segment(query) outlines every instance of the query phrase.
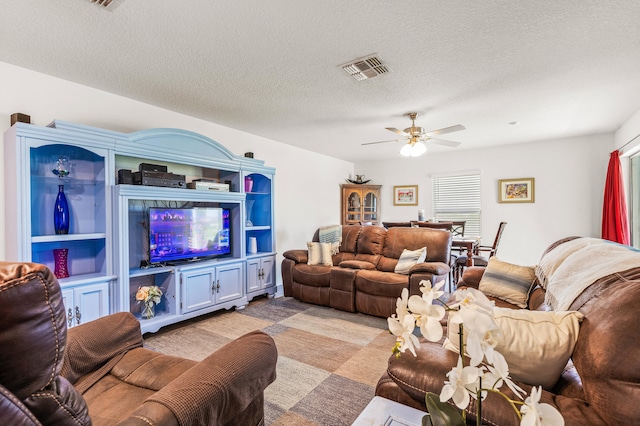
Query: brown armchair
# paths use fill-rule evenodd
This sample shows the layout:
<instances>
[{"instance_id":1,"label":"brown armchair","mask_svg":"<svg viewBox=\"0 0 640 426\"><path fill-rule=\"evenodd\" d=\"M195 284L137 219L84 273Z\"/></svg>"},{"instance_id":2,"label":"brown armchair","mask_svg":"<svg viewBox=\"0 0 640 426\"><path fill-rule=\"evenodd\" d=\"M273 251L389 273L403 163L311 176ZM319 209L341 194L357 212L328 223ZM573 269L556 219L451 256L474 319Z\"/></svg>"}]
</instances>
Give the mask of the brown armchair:
<instances>
[{"instance_id":1,"label":"brown armchair","mask_svg":"<svg viewBox=\"0 0 640 426\"><path fill-rule=\"evenodd\" d=\"M221 425L236 424L259 425L264 423L264 390L275 378L277 351L272 338L260 331L249 333L228 344L200 362L161 354L144 348L138 321L129 313L117 313L67 330L60 286L51 272L43 264L0 262L0 407L0 418L12 425L56 424L61 425Z\"/></svg>"}]
</instances>

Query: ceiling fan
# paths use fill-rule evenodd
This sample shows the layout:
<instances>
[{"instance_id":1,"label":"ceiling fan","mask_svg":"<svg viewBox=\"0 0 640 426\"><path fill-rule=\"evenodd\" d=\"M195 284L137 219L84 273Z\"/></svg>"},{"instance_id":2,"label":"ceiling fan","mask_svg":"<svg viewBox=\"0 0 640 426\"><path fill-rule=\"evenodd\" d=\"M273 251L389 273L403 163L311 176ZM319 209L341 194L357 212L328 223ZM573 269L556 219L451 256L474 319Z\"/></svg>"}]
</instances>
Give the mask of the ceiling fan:
<instances>
[{"instance_id":1,"label":"ceiling fan","mask_svg":"<svg viewBox=\"0 0 640 426\"><path fill-rule=\"evenodd\" d=\"M460 146L460 142L438 139L436 139L432 136L436 136L457 131L465 130L464 126L460 124L431 131L427 131L423 128L415 125L415 120L418 114L415 112L411 112L406 115L412 120L412 125L404 130L388 127L386 129L403 136L406 143L399 153L404 156L411 156L416 157L426 153L426 142L453 147ZM400 142L404 140L397 139L391 140L365 143L361 145L368 145L392 142Z\"/></svg>"}]
</instances>

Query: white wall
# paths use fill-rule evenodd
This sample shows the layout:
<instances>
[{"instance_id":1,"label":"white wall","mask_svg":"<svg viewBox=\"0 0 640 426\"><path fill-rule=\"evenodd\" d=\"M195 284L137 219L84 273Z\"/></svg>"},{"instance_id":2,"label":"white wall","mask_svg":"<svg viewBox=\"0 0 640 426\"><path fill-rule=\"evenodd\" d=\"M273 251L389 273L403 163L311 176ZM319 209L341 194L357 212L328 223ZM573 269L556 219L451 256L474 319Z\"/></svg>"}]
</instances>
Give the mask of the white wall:
<instances>
[{"instance_id":1,"label":"white wall","mask_svg":"<svg viewBox=\"0 0 640 426\"><path fill-rule=\"evenodd\" d=\"M498 256L504 260L523 265L535 265L543 252L554 240L573 235L600 237L603 191L609 152L613 149L613 133L489 148L479 150L457 151L429 154L416 158L400 157L383 161L356 163L356 174L363 174L374 183L382 183L382 219L386 221L417 220L418 209L425 209L428 218L432 209L430 176L434 174L479 171L481 176L482 194L482 243L492 245L500 221L508 222L501 241ZM535 203L498 204L498 179L535 177ZM393 186L418 184L419 206L393 206Z\"/></svg>"},{"instance_id":2,"label":"white wall","mask_svg":"<svg viewBox=\"0 0 640 426\"><path fill-rule=\"evenodd\" d=\"M353 174L353 164L233 129L126 98L0 62L0 130L4 133L10 126L10 114L18 112L30 115L32 124L45 125L56 119L99 127L116 131L127 132L159 127L184 129L202 134L219 142L238 156L252 150L257 159L264 160L266 165L276 168L275 188L276 224L277 228L276 241L278 256L278 283L282 284L279 269L283 252L292 248L303 248L319 225L340 223L339 184ZM4 200L4 185L14 183L4 181L4 171L0 175L0 200ZM0 208L0 240L4 240L4 208ZM0 170L4 169L3 150L0 150ZM5 259L4 244L0 244L0 259Z\"/></svg>"}]
</instances>

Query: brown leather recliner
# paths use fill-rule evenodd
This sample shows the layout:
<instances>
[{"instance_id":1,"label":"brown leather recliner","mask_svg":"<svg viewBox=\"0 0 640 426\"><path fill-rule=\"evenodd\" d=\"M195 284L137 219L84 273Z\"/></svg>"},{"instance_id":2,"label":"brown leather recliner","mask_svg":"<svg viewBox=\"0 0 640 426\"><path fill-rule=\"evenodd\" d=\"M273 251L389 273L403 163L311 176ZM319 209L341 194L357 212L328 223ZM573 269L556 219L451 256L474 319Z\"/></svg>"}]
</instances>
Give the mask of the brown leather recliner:
<instances>
[{"instance_id":1,"label":"brown leather recliner","mask_svg":"<svg viewBox=\"0 0 640 426\"><path fill-rule=\"evenodd\" d=\"M551 390L543 390L540 402L554 406L564 418L566 425L639 425L640 421L640 360L638 353L640 333L637 308L640 303L640 264L635 267L598 278L574 300L568 310L580 311L584 316L571 358L557 382ZM442 347L442 342L433 343L423 340L415 358L409 353L398 358L390 356L387 372L379 379L375 394L425 411L425 391L440 393L447 373L457 361L458 355ZM503 425L517 425L521 423L510 406L500 395L491 393L482 404L482 424ZM460 286L478 288L486 267L471 267L464 271ZM536 285L528 300L528 310L549 310L544 303L545 289ZM609 257L599 252L599 256L593 258L594 265L605 264L618 252L612 251ZM468 409L467 424L475 424L476 405L472 403ZM543 258L552 249L577 237L568 237L555 242L543 253ZM488 295L500 307L519 309L506 302ZM515 380L529 395L532 385ZM583 264L570 265L571 270L578 270ZM512 392L504 386L503 391L513 399ZM574 263L570 257L562 263Z\"/></svg>"},{"instance_id":2,"label":"brown leather recliner","mask_svg":"<svg viewBox=\"0 0 640 426\"><path fill-rule=\"evenodd\" d=\"M4 424L19 425L55 424L60 425L229 425L234 424L259 425L264 423L264 389L275 380L277 350L271 337L259 331L249 333L230 343L200 362L161 354L144 348L138 320L129 313L117 313L67 330L60 286L52 273L42 264L0 262L0 402L0 417Z\"/></svg>"}]
</instances>

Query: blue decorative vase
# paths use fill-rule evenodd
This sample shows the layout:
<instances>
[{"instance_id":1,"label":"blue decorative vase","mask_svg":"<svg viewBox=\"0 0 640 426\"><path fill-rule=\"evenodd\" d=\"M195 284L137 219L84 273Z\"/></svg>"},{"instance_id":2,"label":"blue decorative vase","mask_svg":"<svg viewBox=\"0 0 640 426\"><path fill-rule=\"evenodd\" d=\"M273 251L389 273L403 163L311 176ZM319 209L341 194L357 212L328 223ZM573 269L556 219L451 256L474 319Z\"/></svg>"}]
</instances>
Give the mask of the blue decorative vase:
<instances>
[{"instance_id":1,"label":"blue decorative vase","mask_svg":"<svg viewBox=\"0 0 640 426\"><path fill-rule=\"evenodd\" d=\"M69 209L66 197L64 191L64 186L59 184L59 191L56 200L54 208L54 226L56 234L68 234L69 230Z\"/></svg>"}]
</instances>

